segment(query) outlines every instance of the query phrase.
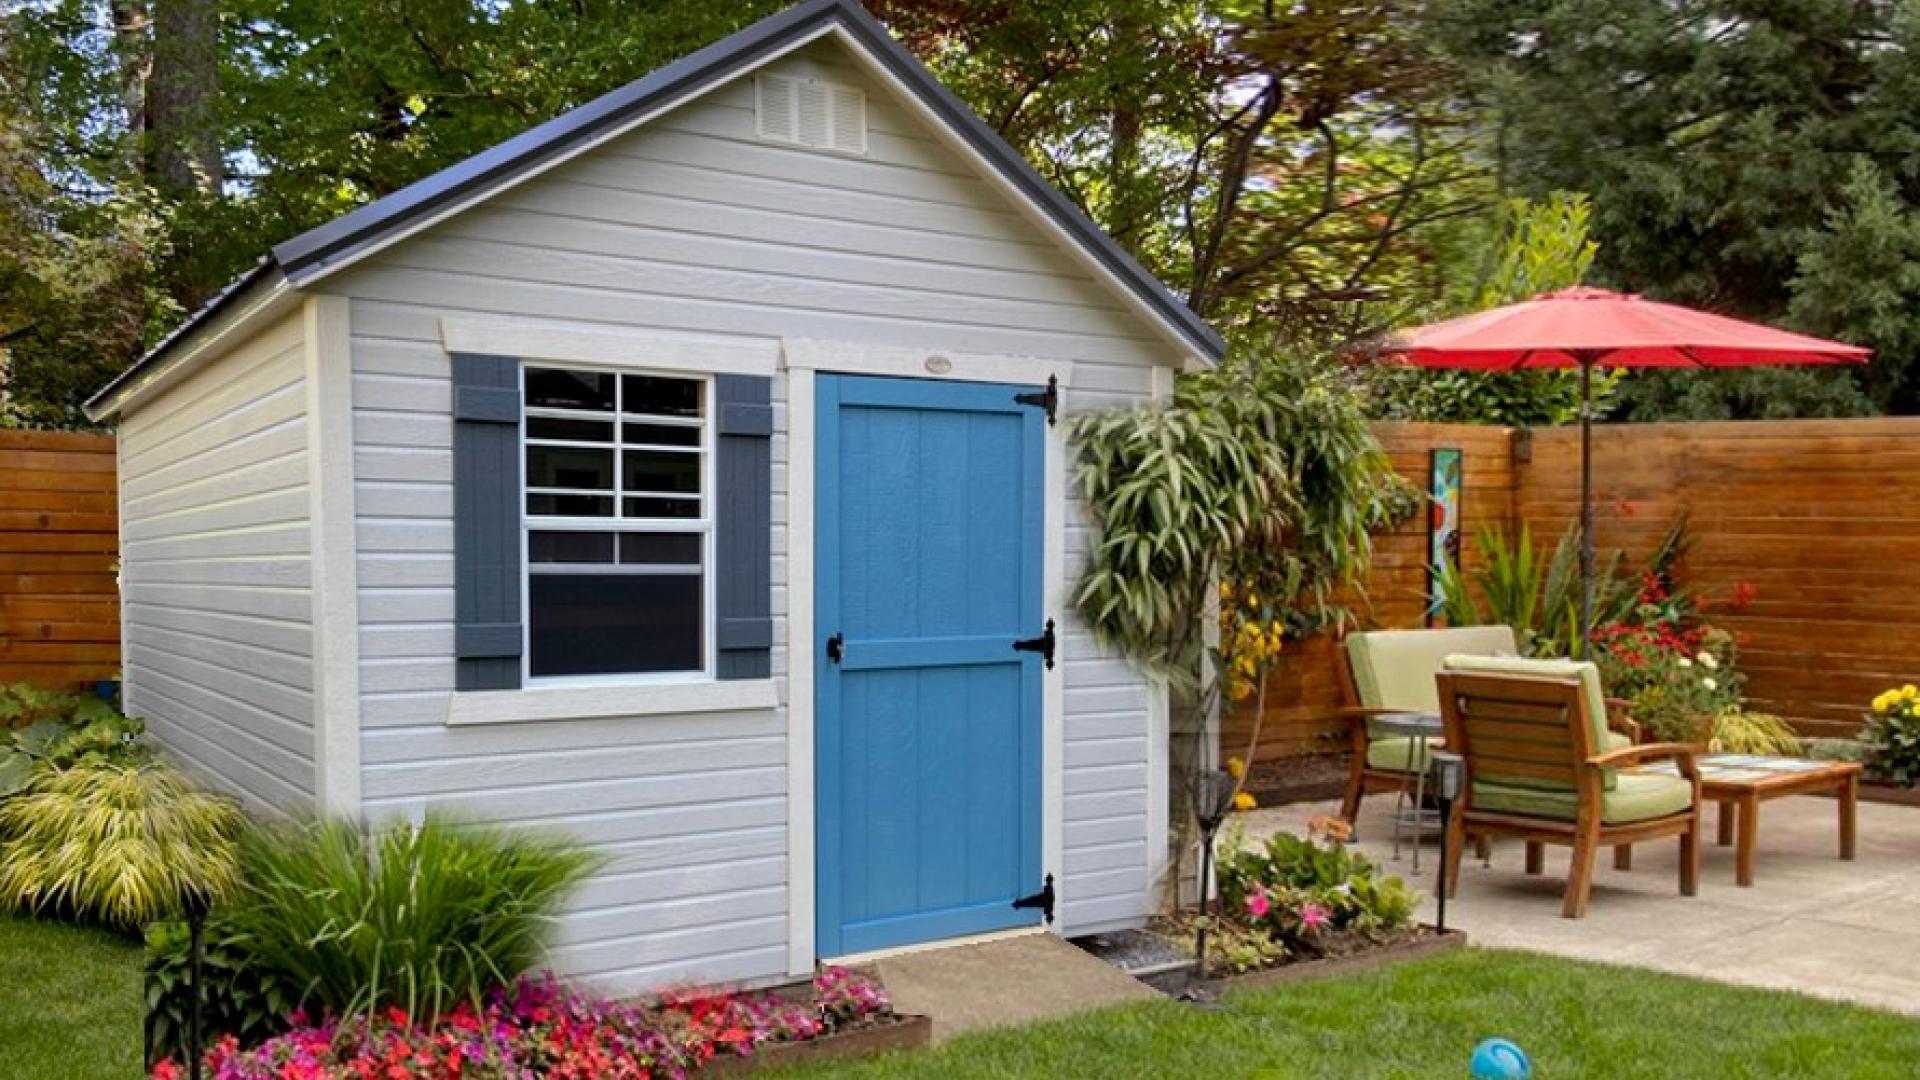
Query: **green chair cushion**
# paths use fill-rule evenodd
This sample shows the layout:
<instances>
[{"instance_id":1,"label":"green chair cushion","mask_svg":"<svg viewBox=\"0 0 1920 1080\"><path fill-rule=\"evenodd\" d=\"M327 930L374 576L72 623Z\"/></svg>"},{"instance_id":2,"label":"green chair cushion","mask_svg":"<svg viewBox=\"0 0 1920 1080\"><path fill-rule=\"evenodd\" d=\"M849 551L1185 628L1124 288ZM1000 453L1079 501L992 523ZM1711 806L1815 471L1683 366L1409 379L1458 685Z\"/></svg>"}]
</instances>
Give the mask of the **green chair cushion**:
<instances>
[{"instance_id":1,"label":"green chair cushion","mask_svg":"<svg viewBox=\"0 0 1920 1080\"><path fill-rule=\"evenodd\" d=\"M1370 769L1395 772L1424 772L1431 764L1431 750L1444 748L1444 741L1436 738L1425 740L1424 750L1418 740L1408 737L1370 738L1367 753L1367 764ZM1410 747L1413 756L1409 765Z\"/></svg>"},{"instance_id":2,"label":"green chair cushion","mask_svg":"<svg viewBox=\"0 0 1920 1080\"><path fill-rule=\"evenodd\" d=\"M1361 707L1433 714L1440 711L1435 679L1445 657L1455 654L1518 654L1513 630L1503 625L1419 630L1391 630L1351 633L1345 641Z\"/></svg>"},{"instance_id":3,"label":"green chair cushion","mask_svg":"<svg viewBox=\"0 0 1920 1080\"><path fill-rule=\"evenodd\" d=\"M1657 773L1620 773L1614 788L1605 792L1602 799L1602 820L1608 824L1625 824L1669 816L1687 811L1692 806L1692 785L1677 775ZM1551 790L1475 780L1472 792L1472 805L1477 809L1570 821L1577 817L1577 795L1571 790Z\"/></svg>"},{"instance_id":4,"label":"green chair cushion","mask_svg":"<svg viewBox=\"0 0 1920 1080\"><path fill-rule=\"evenodd\" d=\"M1585 698L1591 745L1596 753L1603 753L1610 748L1607 707L1598 667L1590 661L1555 660L1462 654L1445 657L1442 663L1447 671L1577 681ZM1572 785L1528 779L1514 779L1506 782L1517 786L1569 791ZM1610 791L1615 785L1615 770L1604 770L1603 786Z\"/></svg>"},{"instance_id":5,"label":"green chair cushion","mask_svg":"<svg viewBox=\"0 0 1920 1080\"><path fill-rule=\"evenodd\" d=\"M1425 771L1431 764L1431 751L1444 748L1444 741L1436 738L1426 740L1426 752L1422 752L1415 739L1403 737L1389 737L1369 740L1367 759L1368 767L1376 771L1409 772ZM1607 731L1605 751L1625 748L1632 742L1625 734ZM1407 764L1410 744L1413 752L1412 767Z\"/></svg>"}]
</instances>

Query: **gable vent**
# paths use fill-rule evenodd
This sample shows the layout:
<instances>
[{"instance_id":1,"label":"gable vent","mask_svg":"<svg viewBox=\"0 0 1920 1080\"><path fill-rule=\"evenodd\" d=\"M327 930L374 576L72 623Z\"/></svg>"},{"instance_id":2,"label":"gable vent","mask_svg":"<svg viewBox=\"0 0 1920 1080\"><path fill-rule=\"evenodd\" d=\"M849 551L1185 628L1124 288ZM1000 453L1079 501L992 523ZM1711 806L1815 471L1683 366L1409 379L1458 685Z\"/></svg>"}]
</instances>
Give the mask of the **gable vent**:
<instances>
[{"instance_id":1,"label":"gable vent","mask_svg":"<svg viewBox=\"0 0 1920 1080\"><path fill-rule=\"evenodd\" d=\"M764 74L756 77L756 111L759 136L766 140L853 154L867 153L866 95L859 88L800 78Z\"/></svg>"}]
</instances>

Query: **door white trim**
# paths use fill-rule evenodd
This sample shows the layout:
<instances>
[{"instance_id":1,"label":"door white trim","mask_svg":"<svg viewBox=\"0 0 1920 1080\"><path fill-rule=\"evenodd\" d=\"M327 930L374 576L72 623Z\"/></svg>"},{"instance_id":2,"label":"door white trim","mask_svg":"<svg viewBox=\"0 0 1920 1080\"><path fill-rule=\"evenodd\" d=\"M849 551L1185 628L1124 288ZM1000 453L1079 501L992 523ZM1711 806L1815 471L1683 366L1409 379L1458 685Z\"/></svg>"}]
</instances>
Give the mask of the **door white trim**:
<instances>
[{"instance_id":1,"label":"door white trim","mask_svg":"<svg viewBox=\"0 0 1920 1080\"><path fill-rule=\"evenodd\" d=\"M813 346L842 349L833 343L804 343L785 341L788 456L788 703L788 974L797 977L813 973L816 961L815 726L815 577L816 372L934 378L922 366L930 351L847 347L832 356L899 354L901 369L878 371L850 360L846 366ZM1065 883L1063 860L1064 663L1042 671L1042 873L1054 873L1057 889ZM1060 620L1070 599L1064 583L1066 460L1064 425L1053 425L1046 430L1043 497L1043 595L1048 615ZM1041 385L1054 373L1064 386L1071 376L1071 364L1028 357L1016 376L1000 370L990 379L958 364L944 378ZM1065 925L1066 896L1056 911L1055 928Z\"/></svg>"},{"instance_id":2,"label":"door white trim","mask_svg":"<svg viewBox=\"0 0 1920 1080\"><path fill-rule=\"evenodd\" d=\"M987 354L810 339L786 338L781 342L782 362L789 371L824 371L829 373L1038 385L1044 385L1048 376L1054 377L1062 388L1072 385L1074 366L1072 362L1009 354Z\"/></svg>"}]
</instances>

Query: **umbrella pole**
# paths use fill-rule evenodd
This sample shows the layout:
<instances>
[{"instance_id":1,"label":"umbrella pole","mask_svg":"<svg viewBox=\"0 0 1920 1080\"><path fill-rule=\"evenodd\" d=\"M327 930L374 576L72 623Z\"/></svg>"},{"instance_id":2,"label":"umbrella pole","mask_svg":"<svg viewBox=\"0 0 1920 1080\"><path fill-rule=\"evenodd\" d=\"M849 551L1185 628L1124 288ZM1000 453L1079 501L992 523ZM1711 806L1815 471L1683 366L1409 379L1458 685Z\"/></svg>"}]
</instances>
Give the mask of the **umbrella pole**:
<instances>
[{"instance_id":1,"label":"umbrella pole","mask_svg":"<svg viewBox=\"0 0 1920 1080\"><path fill-rule=\"evenodd\" d=\"M1581 477L1580 556L1581 588L1579 618L1579 631L1581 659L1589 658L1591 654L1593 580L1595 565L1594 522L1592 495L1592 392L1591 380L1594 358L1584 355L1581 359Z\"/></svg>"}]
</instances>

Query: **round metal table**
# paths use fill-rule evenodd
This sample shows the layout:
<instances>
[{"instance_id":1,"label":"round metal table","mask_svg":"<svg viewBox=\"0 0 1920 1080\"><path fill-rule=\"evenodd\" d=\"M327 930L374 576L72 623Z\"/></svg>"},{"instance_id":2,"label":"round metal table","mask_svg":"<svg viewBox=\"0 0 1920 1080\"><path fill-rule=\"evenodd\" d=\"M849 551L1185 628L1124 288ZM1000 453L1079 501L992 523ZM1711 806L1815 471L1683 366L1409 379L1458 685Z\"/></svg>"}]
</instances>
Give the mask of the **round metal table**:
<instances>
[{"instance_id":1,"label":"round metal table","mask_svg":"<svg viewBox=\"0 0 1920 1080\"><path fill-rule=\"evenodd\" d=\"M1408 791L1404 780L1396 799L1393 817L1393 857L1397 860L1400 856L1402 829L1410 827L1412 831L1413 855L1412 870L1417 873L1419 869L1420 841L1426 828L1445 828L1437 812L1425 809L1426 768L1415 769L1416 762L1429 758L1430 742L1444 737L1444 722L1438 714L1415 712L1379 714L1369 719L1370 730L1376 736L1404 738L1408 741L1404 772L1412 774L1413 788L1413 803L1410 809L1406 806Z\"/></svg>"}]
</instances>

